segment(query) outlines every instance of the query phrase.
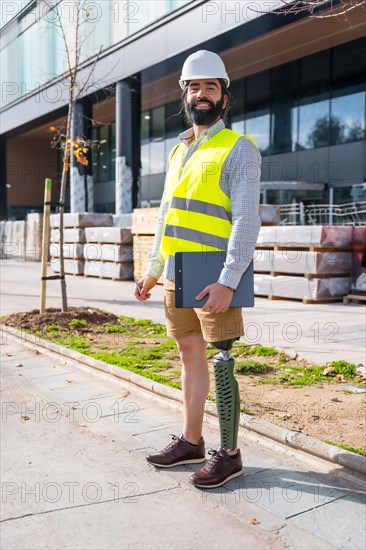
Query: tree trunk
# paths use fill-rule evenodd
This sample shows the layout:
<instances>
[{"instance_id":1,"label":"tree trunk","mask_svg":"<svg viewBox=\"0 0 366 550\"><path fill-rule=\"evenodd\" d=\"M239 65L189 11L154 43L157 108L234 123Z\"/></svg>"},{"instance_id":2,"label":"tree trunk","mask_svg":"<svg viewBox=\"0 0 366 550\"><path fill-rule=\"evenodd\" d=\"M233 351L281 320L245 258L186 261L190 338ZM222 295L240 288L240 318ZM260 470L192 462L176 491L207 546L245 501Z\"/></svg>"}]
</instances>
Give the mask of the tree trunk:
<instances>
[{"instance_id":1,"label":"tree trunk","mask_svg":"<svg viewBox=\"0 0 366 550\"><path fill-rule=\"evenodd\" d=\"M60 218L60 276L62 304L62 312L68 312L67 295L64 262L64 252L63 248L64 244L64 214L66 191L67 173L70 166L70 154L72 154L72 150L73 144L68 144L70 137L70 126L73 107L72 99L69 102L66 132L66 141L64 155L63 168L60 193L60 212L59 210ZM67 153L67 146L69 145L69 153Z\"/></svg>"}]
</instances>

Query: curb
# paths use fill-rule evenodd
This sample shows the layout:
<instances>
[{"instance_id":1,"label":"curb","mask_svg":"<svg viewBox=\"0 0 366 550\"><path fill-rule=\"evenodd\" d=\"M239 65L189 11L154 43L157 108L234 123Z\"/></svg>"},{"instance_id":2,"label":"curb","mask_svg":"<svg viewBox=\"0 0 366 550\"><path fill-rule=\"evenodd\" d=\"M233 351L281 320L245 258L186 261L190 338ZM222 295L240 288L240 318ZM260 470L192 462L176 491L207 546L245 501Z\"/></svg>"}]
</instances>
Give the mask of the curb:
<instances>
[{"instance_id":1,"label":"curb","mask_svg":"<svg viewBox=\"0 0 366 550\"><path fill-rule=\"evenodd\" d=\"M348 451L294 431L286 429L254 416L241 413L239 422L240 426L292 448L305 452L362 474L366 475L366 457ZM16 340L22 342L27 342L37 345L62 356L74 360L87 366L125 381L163 397L182 402L182 391L159 383L124 369L87 356L81 353L45 340L16 328L0 324L0 328ZM205 402L205 413L217 417L216 405L212 402Z\"/></svg>"}]
</instances>

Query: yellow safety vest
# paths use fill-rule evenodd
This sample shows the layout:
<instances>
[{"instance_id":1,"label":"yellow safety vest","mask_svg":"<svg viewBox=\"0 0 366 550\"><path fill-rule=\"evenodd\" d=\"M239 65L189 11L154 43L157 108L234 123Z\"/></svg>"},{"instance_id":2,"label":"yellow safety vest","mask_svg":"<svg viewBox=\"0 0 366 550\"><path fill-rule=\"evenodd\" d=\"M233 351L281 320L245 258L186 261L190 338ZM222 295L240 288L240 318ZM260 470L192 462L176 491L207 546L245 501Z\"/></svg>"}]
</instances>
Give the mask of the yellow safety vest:
<instances>
[{"instance_id":1,"label":"yellow safety vest","mask_svg":"<svg viewBox=\"0 0 366 550\"><path fill-rule=\"evenodd\" d=\"M256 145L255 141L251 138L224 128L198 148L187 162L180 175L183 159L187 149L183 143L173 148L169 156L169 166L166 178L165 193L165 204L166 212L164 228L160 251L164 258L177 252L227 251L232 226L231 215L230 199L221 189L219 183L223 165L228 155L240 137L245 137Z\"/></svg>"}]
</instances>

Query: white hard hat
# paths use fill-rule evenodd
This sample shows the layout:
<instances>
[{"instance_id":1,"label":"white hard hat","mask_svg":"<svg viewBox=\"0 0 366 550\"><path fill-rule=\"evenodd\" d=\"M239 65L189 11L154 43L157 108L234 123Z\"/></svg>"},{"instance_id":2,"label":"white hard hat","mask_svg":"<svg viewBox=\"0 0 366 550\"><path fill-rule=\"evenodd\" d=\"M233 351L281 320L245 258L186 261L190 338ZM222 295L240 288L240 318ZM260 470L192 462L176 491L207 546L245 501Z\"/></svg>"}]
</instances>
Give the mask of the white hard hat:
<instances>
[{"instance_id":1,"label":"white hard hat","mask_svg":"<svg viewBox=\"0 0 366 550\"><path fill-rule=\"evenodd\" d=\"M211 78L222 79L224 80L227 87L229 86L230 82L225 66L221 58L216 53L205 50L200 50L190 55L185 61L183 65L182 72L179 82L182 89L184 89L186 85L186 81Z\"/></svg>"}]
</instances>

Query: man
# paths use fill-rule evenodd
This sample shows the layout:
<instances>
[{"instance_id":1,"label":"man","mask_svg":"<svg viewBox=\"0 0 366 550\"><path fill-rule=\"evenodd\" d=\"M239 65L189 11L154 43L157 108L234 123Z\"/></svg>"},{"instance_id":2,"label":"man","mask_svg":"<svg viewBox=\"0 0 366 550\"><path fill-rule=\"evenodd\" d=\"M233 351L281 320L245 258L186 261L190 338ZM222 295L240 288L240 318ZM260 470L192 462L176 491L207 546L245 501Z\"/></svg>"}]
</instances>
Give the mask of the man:
<instances>
[{"instance_id":1,"label":"man","mask_svg":"<svg viewBox=\"0 0 366 550\"><path fill-rule=\"evenodd\" d=\"M179 464L200 463L206 461L202 429L204 406L209 390L209 376L206 348L208 341L223 353L215 364L216 399L221 431L221 445L219 450L210 450L211 458L207 464L191 476L190 481L197 487L212 488L242 474L242 463L237 441L240 401L238 386L233 373L234 360L228 356L232 343L244 334L241 308L229 308L233 294L252 258L260 226L259 207L259 188L261 157L252 139L225 128L223 118L229 106L229 79L223 62L217 54L203 50L190 55L184 63L180 80L183 104L186 116L192 124L191 128L179 135L181 143L173 148L169 156L169 164L154 243L147 274L138 281L134 296L141 301L149 300L152 289L164 270L164 296L167 333L176 339L182 363L183 429L181 436L174 436L170 444L160 452L147 456L148 462L158 467L171 467ZM217 283L207 286L197 297L198 301L208 294L208 299L203 309L175 308L175 285L174 254L178 252L226 250L226 260Z\"/></svg>"}]
</instances>

